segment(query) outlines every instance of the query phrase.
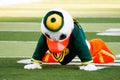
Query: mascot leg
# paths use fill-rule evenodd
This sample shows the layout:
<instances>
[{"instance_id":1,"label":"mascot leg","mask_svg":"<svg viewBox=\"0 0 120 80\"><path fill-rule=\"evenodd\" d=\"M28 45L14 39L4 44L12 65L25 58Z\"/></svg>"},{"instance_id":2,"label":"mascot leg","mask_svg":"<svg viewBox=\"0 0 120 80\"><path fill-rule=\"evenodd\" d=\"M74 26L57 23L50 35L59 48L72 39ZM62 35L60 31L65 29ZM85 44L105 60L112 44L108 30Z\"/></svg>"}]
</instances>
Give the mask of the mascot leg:
<instances>
[{"instance_id":1,"label":"mascot leg","mask_svg":"<svg viewBox=\"0 0 120 80\"><path fill-rule=\"evenodd\" d=\"M109 63L114 61L115 60L115 56L109 49L106 45L103 40L99 39L92 39L94 40L90 40L89 42L91 46L90 50L91 52L92 58L94 63Z\"/></svg>"}]
</instances>

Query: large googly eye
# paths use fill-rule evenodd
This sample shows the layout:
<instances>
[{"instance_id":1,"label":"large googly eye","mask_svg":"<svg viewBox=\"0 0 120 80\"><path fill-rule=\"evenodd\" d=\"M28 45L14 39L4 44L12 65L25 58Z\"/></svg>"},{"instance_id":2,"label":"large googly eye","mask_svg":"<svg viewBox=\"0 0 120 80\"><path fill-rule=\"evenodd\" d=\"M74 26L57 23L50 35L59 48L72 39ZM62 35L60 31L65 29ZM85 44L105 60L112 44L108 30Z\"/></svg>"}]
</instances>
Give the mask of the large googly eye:
<instances>
[{"instance_id":1,"label":"large googly eye","mask_svg":"<svg viewBox=\"0 0 120 80\"><path fill-rule=\"evenodd\" d=\"M46 28L51 31L55 32L61 29L64 23L64 21L62 13L56 11L52 11L48 13L47 14L44 18L44 21L43 22Z\"/></svg>"},{"instance_id":2,"label":"large googly eye","mask_svg":"<svg viewBox=\"0 0 120 80\"><path fill-rule=\"evenodd\" d=\"M62 40L66 38L68 36L65 34L61 34L59 40Z\"/></svg>"},{"instance_id":3,"label":"large googly eye","mask_svg":"<svg viewBox=\"0 0 120 80\"><path fill-rule=\"evenodd\" d=\"M62 25L62 17L60 15L56 14L53 14L49 16L46 21L46 25L48 29L55 31L60 29Z\"/></svg>"}]
</instances>

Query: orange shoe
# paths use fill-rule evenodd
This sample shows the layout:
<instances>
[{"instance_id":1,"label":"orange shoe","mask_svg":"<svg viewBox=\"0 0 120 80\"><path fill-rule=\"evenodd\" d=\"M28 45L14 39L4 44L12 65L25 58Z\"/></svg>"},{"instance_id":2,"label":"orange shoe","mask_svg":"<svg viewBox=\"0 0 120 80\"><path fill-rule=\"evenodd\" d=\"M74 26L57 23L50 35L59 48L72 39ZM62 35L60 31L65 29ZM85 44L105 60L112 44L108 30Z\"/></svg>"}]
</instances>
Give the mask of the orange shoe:
<instances>
[{"instance_id":1,"label":"orange shoe","mask_svg":"<svg viewBox=\"0 0 120 80\"><path fill-rule=\"evenodd\" d=\"M107 63L114 62L115 58L115 56L109 49L103 40L99 39L93 39L89 41L89 42L91 46L90 50L93 60L94 63Z\"/></svg>"},{"instance_id":2,"label":"orange shoe","mask_svg":"<svg viewBox=\"0 0 120 80\"><path fill-rule=\"evenodd\" d=\"M102 50L97 53L99 54L96 54L96 55L91 58L93 58L93 62L96 63L107 63L114 62L115 58L116 57L112 54L104 50Z\"/></svg>"}]
</instances>

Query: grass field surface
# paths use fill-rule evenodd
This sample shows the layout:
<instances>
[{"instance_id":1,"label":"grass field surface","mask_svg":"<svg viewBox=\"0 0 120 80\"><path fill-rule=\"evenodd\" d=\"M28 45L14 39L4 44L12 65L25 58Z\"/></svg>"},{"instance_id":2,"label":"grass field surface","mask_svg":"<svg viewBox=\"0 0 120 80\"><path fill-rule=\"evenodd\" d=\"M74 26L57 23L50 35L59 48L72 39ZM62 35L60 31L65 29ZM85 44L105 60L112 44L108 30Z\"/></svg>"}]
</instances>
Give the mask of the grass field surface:
<instances>
[{"instance_id":1,"label":"grass field surface","mask_svg":"<svg viewBox=\"0 0 120 80\"><path fill-rule=\"evenodd\" d=\"M7 31L11 32L9 31L13 32L11 31L27 32L27 31L30 32L30 31L33 32L31 31L35 32L39 32L40 31L40 27L41 23L39 22L14 22L10 21L12 22L0 22L0 31ZM106 22L102 23L101 22L99 23L95 23L97 22L93 23L89 21L89 23L88 23L84 21L84 23L80 22L80 24L83 28L85 32L101 32L111 28L120 28L120 23L111 23L113 22L105 23Z\"/></svg>"},{"instance_id":2,"label":"grass field surface","mask_svg":"<svg viewBox=\"0 0 120 80\"><path fill-rule=\"evenodd\" d=\"M18 58L0 58L0 80L119 80L120 78L120 72L119 74L120 70L118 65L118 67L116 66L117 67L112 66L108 68L96 71L91 71L93 72L79 70L78 66L74 65L67 65L63 66L57 65L43 65L43 69L41 70L24 70L23 67L25 65L21 64L17 64L16 61L20 59Z\"/></svg>"},{"instance_id":3,"label":"grass field surface","mask_svg":"<svg viewBox=\"0 0 120 80\"><path fill-rule=\"evenodd\" d=\"M1 52L0 56L2 57L6 57L4 56L9 57L24 57L22 56L27 57L31 57L36 46L37 42L38 41L28 41L30 42L22 41L3 41L5 42L1 41L0 44L0 54ZM110 42L106 43L109 47L116 55L119 54L120 54L119 52L120 52L119 48L118 48L120 45L120 43L119 43Z\"/></svg>"},{"instance_id":4,"label":"grass field surface","mask_svg":"<svg viewBox=\"0 0 120 80\"><path fill-rule=\"evenodd\" d=\"M40 35L41 35L40 28L40 26L41 20L44 14L50 9L57 7L63 8L64 9L71 13L73 17L76 17L82 26L85 32L85 34L88 40L95 38L99 38L103 39L108 46L116 55L120 55L120 48L119 50L120 44L120 36L115 36L97 35L98 32L103 32L109 29L117 28L118 30L120 27L120 0L114 0L116 1L110 0L68 0L45 0L38 2L28 3L0 6L0 80L119 80L120 78L120 66L107 66L109 67L101 70L95 71L88 72L90 71L85 71L79 70L78 65L66 65L62 66L58 65L46 65L48 64L42 65L44 69L40 70L24 70L23 68L24 64L18 64L17 61L22 59L31 58L35 48ZM118 57L117 58L118 61L120 58Z\"/></svg>"}]
</instances>

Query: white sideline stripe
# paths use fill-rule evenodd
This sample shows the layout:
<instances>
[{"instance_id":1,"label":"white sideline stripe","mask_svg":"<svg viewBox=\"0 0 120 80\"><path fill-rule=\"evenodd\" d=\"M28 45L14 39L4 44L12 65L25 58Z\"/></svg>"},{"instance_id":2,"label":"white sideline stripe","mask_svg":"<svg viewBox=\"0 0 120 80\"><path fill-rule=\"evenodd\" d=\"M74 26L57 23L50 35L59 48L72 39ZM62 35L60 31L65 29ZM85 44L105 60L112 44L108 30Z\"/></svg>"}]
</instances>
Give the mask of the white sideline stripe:
<instances>
[{"instance_id":1,"label":"white sideline stripe","mask_svg":"<svg viewBox=\"0 0 120 80\"><path fill-rule=\"evenodd\" d=\"M120 66L120 63L110 63L108 64L94 64L97 66ZM53 65L60 65L60 63L44 63L42 64ZM80 65L82 64L78 63L71 62L71 63L66 64L68 65Z\"/></svg>"},{"instance_id":2,"label":"white sideline stripe","mask_svg":"<svg viewBox=\"0 0 120 80\"><path fill-rule=\"evenodd\" d=\"M18 60L17 63L24 64L30 64L31 62L30 58L32 58L27 56L28 57L24 56L20 57L15 56L17 57L14 56L14 58L27 58L27 59ZM115 60L115 62L106 64L96 64L94 65L101 66L120 66L120 60ZM68 65L81 65L80 61L77 59L75 60L77 61L73 61L67 64ZM60 63L47 63L43 62L43 64L52 65L60 65ZM0 57L1 58L13 58L11 55L11 57L7 57L3 56L5 57Z\"/></svg>"},{"instance_id":3,"label":"white sideline stripe","mask_svg":"<svg viewBox=\"0 0 120 80\"><path fill-rule=\"evenodd\" d=\"M101 35L108 36L120 36L120 32L100 32L102 33L97 33L97 35Z\"/></svg>"},{"instance_id":4,"label":"white sideline stripe","mask_svg":"<svg viewBox=\"0 0 120 80\"><path fill-rule=\"evenodd\" d=\"M106 31L115 32L120 32L120 28L109 28L111 29L107 29Z\"/></svg>"},{"instance_id":5,"label":"white sideline stripe","mask_svg":"<svg viewBox=\"0 0 120 80\"><path fill-rule=\"evenodd\" d=\"M119 58L120 56L120 55L119 53L118 55L115 56Z\"/></svg>"},{"instance_id":6,"label":"white sideline stripe","mask_svg":"<svg viewBox=\"0 0 120 80\"><path fill-rule=\"evenodd\" d=\"M116 63L120 62L120 60L115 60Z\"/></svg>"},{"instance_id":7,"label":"white sideline stripe","mask_svg":"<svg viewBox=\"0 0 120 80\"><path fill-rule=\"evenodd\" d=\"M117 61L117 59L115 62L106 64L96 64L94 65L101 66L120 66L120 60ZM31 62L31 60L29 59L21 59L23 60L18 60L17 63L22 64L30 64ZM76 62L73 61L67 64L68 65L81 65L81 62L80 61L76 61ZM51 63L43 62L43 64L52 65L60 65L60 63Z\"/></svg>"},{"instance_id":8,"label":"white sideline stripe","mask_svg":"<svg viewBox=\"0 0 120 80\"><path fill-rule=\"evenodd\" d=\"M94 64L97 66L120 66L120 63L110 63L108 64ZM81 63L77 63L71 62L66 65L81 65ZM60 65L60 63L44 63L42 64L53 65Z\"/></svg>"},{"instance_id":9,"label":"white sideline stripe","mask_svg":"<svg viewBox=\"0 0 120 80\"><path fill-rule=\"evenodd\" d=\"M109 29L105 30L107 31L97 33L97 35L101 35L112 36L120 36L120 28L111 28Z\"/></svg>"},{"instance_id":10,"label":"white sideline stripe","mask_svg":"<svg viewBox=\"0 0 120 80\"><path fill-rule=\"evenodd\" d=\"M120 66L120 63L111 63L107 64L96 64L94 65L105 66Z\"/></svg>"}]
</instances>

